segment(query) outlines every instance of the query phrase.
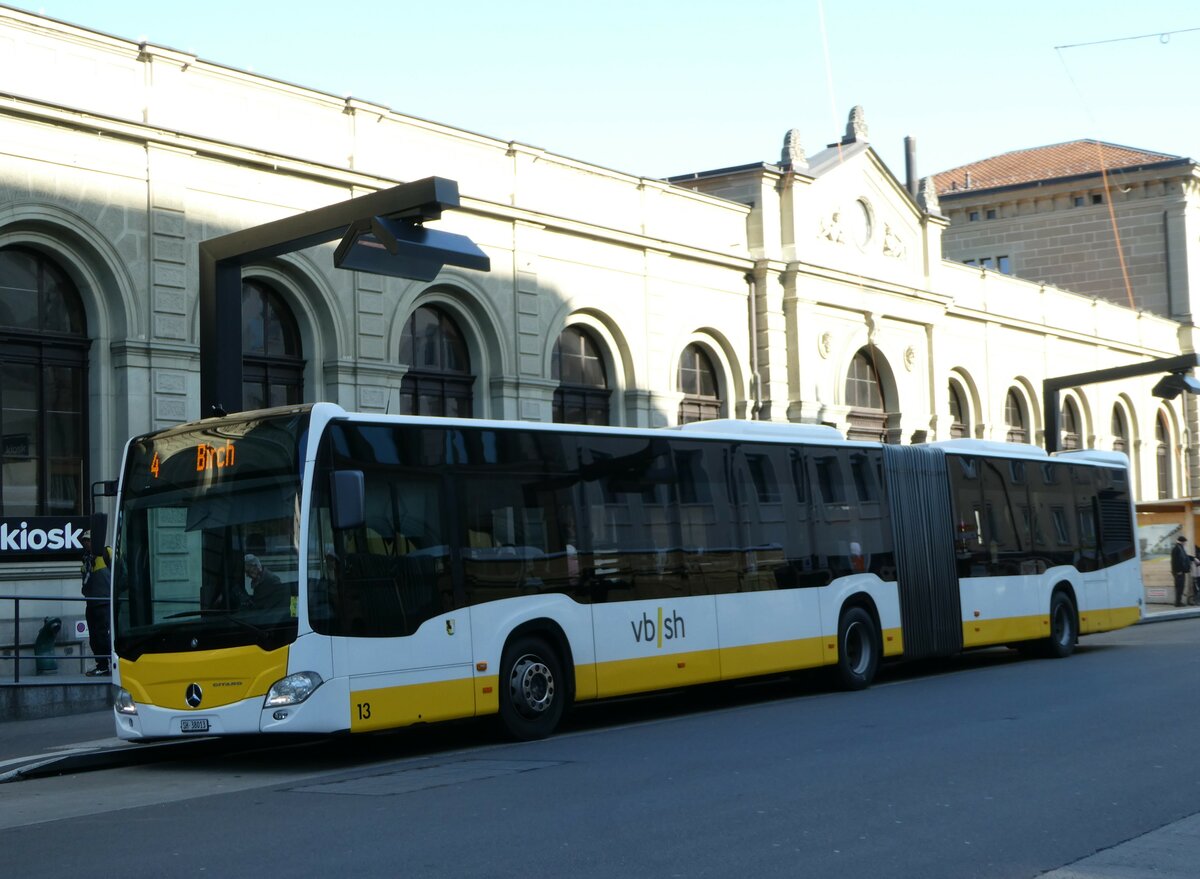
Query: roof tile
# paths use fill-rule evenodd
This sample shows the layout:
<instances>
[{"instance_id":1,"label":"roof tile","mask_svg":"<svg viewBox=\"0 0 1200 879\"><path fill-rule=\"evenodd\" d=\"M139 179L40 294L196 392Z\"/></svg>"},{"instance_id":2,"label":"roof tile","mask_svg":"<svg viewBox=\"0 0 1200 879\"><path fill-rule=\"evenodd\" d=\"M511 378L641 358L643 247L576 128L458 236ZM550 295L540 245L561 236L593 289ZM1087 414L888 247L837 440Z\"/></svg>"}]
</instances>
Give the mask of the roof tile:
<instances>
[{"instance_id":1,"label":"roof tile","mask_svg":"<svg viewBox=\"0 0 1200 879\"><path fill-rule=\"evenodd\" d=\"M938 196L969 190L975 191L1081 175L1100 173L1102 164L1105 170L1174 161L1183 157L1117 145L1090 139L1086 139L1010 152L961 166L934 175Z\"/></svg>"}]
</instances>

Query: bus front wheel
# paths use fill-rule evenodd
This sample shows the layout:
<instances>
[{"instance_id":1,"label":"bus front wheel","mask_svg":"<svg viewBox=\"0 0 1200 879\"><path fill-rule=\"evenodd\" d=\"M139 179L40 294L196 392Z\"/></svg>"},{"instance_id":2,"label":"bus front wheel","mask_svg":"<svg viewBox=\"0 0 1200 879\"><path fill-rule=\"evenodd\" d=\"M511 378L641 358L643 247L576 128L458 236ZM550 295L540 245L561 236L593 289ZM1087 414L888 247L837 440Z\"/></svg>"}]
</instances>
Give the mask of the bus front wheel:
<instances>
[{"instance_id":1,"label":"bus front wheel","mask_svg":"<svg viewBox=\"0 0 1200 879\"><path fill-rule=\"evenodd\" d=\"M544 738L555 730L563 714L566 690L562 667L557 655L542 639L535 637L520 637L505 648L501 666L499 714L504 728L515 739L528 740Z\"/></svg>"},{"instance_id":2,"label":"bus front wheel","mask_svg":"<svg viewBox=\"0 0 1200 879\"><path fill-rule=\"evenodd\" d=\"M846 609L839 620L837 674L843 687L850 690L860 690L870 686L875 676L880 659L879 634L873 618L863 607L855 606Z\"/></svg>"}]
</instances>

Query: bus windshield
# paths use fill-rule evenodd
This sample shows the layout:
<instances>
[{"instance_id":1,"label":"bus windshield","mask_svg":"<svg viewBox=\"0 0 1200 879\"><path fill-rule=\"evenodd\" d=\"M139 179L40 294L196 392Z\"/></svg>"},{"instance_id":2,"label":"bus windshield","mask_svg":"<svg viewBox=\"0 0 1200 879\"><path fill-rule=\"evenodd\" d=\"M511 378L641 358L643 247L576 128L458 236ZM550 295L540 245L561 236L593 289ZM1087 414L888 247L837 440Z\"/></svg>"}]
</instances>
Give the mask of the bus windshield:
<instances>
[{"instance_id":1,"label":"bus windshield","mask_svg":"<svg viewBox=\"0 0 1200 879\"><path fill-rule=\"evenodd\" d=\"M250 645L272 650L296 639L300 491L308 410L291 410L258 413L252 418L231 417L195 428L164 432L133 439L127 456L114 556L114 646L118 656L132 660L145 653L177 652Z\"/></svg>"}]
</instances>

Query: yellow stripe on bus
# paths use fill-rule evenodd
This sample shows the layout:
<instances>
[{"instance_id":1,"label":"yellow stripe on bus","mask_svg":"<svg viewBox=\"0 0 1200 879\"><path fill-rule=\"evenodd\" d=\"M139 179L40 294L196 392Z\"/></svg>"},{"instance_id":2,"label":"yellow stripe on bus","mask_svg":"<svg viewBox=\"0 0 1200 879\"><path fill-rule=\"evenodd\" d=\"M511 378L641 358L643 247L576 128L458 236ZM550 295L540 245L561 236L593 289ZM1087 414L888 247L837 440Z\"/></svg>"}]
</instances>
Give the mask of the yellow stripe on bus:
<instances>
[{"instance_id":1,"label":"yellow stripe on bus","mask_svg":"<svg viewBox=\"0 0 1200 879\"><path fill-rule=\"evenodd\" d=\"M717 649L689 652L658 654L647 657L597 663L598 696L604 697L652 691L720 680L720 655Z\"/></svg>"},{"instance_id":2,"label":"yellow stripe on bus","mask_svg":"<svg viewBox=\"0 0 1200 879\"><path fill-rule=\"evenodd\" d=\"M1142 613L1140 608L1136 606L1124 607L1109 609L1108 631L1133 625L1138 622L1142 617Z\"/></svg>"},{"instance_id":3,"label":"yellow stripe on bus","mask_svg":"<svg viewBox=\"0 0 1200 879\"><path fill-rule=\"evenodd\" d=\"M253 696L265 696L271 685L286 675L288 656L288 647L268 652L253 646L181 653L144 654L136 660L119 659L121 683L137 703L184 711L211 709L231 704ZM194 683L200 686L202 701L198 707L190 706L185 699L189 686Z\"/></svg>"},{"instance_id":4,"label":"yellow stripe on bus","mask_svg":"<svg viewBox=\"0 0 1200 879\"><path fill-rule=\"evenodd\" d=\"M1039 639L1048 637L1050 633L1049 614L986 620L974 619L963 623L963 648L967 648Z\"/></svg>"},{"instance_id":5,"label":"yellow stripe on bus","mask_svg":"<svg viewBox=\"0 0 1200 879\"><path fill-rule=\"evenodd\" d=\"M822 644L828 639L822 638L809 638L776 642L722 648L720 652L721 674L723 678L728 679L778 673L821 665Z\"/></svg>"},{"instance_id":6,"label":"yellow stripe on bus","mask_svg":"<svg viewBox=\"0 0 1200 879\"><path fill-rule=\"evenodd\" d=\"M1043 639L1050 635L1050 620L1048 614L984 620L975 619L963 622L963 648L967 648ZM1137 606L1086 611L1080 614L1081 634L1115 630L1136 623L1142 615Z\"/></svg>"},{"instance_id":7,"label":"yellow stripe on bus","mask_svg":"<svg viewBox=\"0 0 1200 879\"><path fill-rule=\"evenodd\" d=\"M350 696L350 727L352 732L370 731L473 716L475 712L474 689L476 678L465 677L449 680L392 687L351 691Z\"/></svg>"}]
</instances>

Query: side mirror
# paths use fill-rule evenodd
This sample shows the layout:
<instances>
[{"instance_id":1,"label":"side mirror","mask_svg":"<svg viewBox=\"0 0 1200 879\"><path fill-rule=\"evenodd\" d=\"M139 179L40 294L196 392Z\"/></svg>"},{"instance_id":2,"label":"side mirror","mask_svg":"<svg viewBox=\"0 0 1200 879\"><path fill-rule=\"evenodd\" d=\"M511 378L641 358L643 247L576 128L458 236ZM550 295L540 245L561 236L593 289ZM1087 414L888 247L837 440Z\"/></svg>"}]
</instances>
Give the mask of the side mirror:
<instances>
[{"instance_id":1,"label":"side mirror","mask_svg":"<svg viewBox=\"0 0 1200 879\"><path fill-rule=\"evenodd\" d=\"M108 536L108 515L104 513L93 513L89 518L89 528L92 535L92 541L93 551L98 555L102 554L103 549L107 542Z\"/></svg>"},{"instance_id":2,"label":"side mirror","mask_svg":"<svg viewBox=\"0 0 1200 879\"><path fill-rule=\"evenodd\" d=\"M332 526L340 530L357 528L365 523L365 502L364 475L361 470L332 471L330 487Z\"/></svg>"}]
</instances>

